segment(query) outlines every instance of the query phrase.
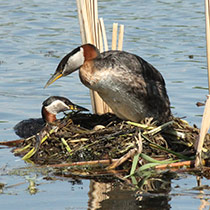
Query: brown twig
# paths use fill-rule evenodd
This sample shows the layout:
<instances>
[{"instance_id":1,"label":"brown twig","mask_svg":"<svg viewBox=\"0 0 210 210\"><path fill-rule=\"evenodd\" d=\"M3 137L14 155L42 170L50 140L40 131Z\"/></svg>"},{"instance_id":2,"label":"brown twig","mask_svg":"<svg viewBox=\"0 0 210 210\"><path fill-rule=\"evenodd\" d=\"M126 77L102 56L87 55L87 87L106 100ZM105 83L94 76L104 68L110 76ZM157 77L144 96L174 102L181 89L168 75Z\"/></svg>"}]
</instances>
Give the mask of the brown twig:
<instances>
[{"instance_id":1,"label":"brown twig","mask_svg":"<svg viewBox=\"0 0 210 210\"><path fill-rule=\"evenodd\" d=\"M77 162L67 163L59 164L47 165L47 167L62 167L77 166L92 165L108 165L112 163L114 163L119 159L108 159L106 160L101 160L85 161Z\"/></svg>"},{"instance_id":2,"label":"brown twig","mask_svg":"<svg viewBox=\"0 0 210 210\"><path fill-rule=\"evenodd\" d=\"M4 146L13 147L17 146L25 141L25 139L17 139L19 140L14 140L8 141L0 142L0 146Z\"/></svg>"},{"instance_id":3,"label":"brown twig","mask_svg":"<svg viewBox=\"0 0 210 210\"><path fill-rule=\"evenodd\" d=\"M173 168L177 168L186 166L187 167L194 167L195 161L196 160L193 160L189 161L185 161L173 163L161 165L156 166L155 169L160 169L164 170L162 169ZM202 165L210 166L208 165L210 165L208 160L202 160Z\"/></svg>"}]
</instances>

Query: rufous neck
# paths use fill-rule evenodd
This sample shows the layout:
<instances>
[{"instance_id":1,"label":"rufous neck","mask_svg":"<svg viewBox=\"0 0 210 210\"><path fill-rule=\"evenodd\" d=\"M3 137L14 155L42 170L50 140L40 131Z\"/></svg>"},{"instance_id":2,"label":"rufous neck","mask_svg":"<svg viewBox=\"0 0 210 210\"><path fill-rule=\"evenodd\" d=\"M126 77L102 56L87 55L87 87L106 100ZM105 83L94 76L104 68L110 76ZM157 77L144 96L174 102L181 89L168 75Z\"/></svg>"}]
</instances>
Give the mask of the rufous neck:
<instances>
[{"instance_id":1,"label":"rufous neck","mask_svg":"<svg viewBox=\"0 0 210 210\"><path fill-rule=\"evenodd\" d=\"M94 59L98 57L99 55L100 57L100 53L98 49L93 45L89 44L84 44L86 45L82 45L82 47L84 51L84 53L85 61L89 61Z\"/></svg>"},{"instance_id":2,"label":"rufous neck","mask_svg":"<svg viewBox=\"0 0 210 210\"><path fill-rule=\"evenodd\" d=\"M42 117L45 122L47 122L51 123L55 121L56 119L56 115L53 114L48 112L43 105L42 110Z\"/></svg>"}]
</instances>

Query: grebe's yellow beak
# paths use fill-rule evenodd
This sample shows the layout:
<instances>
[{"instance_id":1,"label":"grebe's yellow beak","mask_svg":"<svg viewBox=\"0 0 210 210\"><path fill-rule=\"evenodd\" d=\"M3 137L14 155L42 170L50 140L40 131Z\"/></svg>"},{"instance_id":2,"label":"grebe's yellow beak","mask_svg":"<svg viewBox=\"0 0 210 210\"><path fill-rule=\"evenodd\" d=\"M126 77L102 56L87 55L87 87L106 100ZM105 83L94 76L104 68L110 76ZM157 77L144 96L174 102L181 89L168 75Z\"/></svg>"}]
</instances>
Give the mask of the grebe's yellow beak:
<instances>
[{"instance_id":1,"label":"grebe's yellow beak","mask_svg":"<svg viewBox=\"0 0 210 210\"><path fill-rule=\"evenodd\" d=\"M63 74L59 72L55 72L52 76L48 81L44 87L45 88L46 88L51 84L61 77L63 76Z\"/></svg>"}]
</instances>

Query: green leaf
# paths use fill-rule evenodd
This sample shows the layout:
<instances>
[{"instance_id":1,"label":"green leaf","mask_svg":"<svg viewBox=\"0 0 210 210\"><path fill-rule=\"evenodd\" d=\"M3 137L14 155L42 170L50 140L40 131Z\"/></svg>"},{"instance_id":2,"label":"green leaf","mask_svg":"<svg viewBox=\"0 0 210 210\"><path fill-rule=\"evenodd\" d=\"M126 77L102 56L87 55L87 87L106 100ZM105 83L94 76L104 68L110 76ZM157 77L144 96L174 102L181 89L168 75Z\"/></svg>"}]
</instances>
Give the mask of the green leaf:
<instances>
[{"instance_id":1,"label":"green leaf","mask_svg":"<svg viewBox=\"0 0 210 210\"><path fill-rule=\"evenodd\" d=\"M168 164L171 163L179 161L180 160L176 160L170 159L160 161L153 158L143 153L141 153L140 156L142 158L149 162L154 163Z\"/></svg>"},{"instance_id":2,"label":"green leaf","mask_svg":"<svg viewBox=\"0 0 210 210\"><path fill-rule=\"evenodd\" d=\"M162 165L159 163L148 163L143 165L137 169L137 172L141 172L145 170L153 168L158 165Z\"/></svg>"},{"instance_id":3,"label":"green leaf","mask_svg":"<svg viewBox=\"0 0 210 210\"><path fill-rule=\"evenodd\" d=\"M133 157L132 167L131 168L130 175L133 175L134 174L139 160L139 156L140 154L139 153L137 154Z\"/></svg>"}]
</instances>

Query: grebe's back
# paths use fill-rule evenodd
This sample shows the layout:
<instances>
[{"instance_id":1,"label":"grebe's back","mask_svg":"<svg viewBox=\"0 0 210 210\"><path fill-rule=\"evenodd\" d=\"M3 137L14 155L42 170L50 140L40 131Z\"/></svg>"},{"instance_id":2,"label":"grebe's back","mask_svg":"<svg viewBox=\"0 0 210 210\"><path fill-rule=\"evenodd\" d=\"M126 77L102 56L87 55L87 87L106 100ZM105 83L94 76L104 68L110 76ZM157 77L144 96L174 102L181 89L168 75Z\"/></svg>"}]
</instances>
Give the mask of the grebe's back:
<instances>
[{"instance_id":1,"label":"grebe's back","mask_svg":"<svg viewBox=\"0 0 210 210\"><path fill-rule=\"evenodd\" d=\"M27 138L36 134L37 132L38 134L45 125L45 121L41 118L31 118L26 120L21 121L17 124L15 125L14 130L16 134L17 135L22 138Z\"/></svg>"}]
</instances>

